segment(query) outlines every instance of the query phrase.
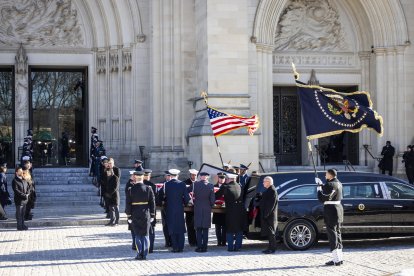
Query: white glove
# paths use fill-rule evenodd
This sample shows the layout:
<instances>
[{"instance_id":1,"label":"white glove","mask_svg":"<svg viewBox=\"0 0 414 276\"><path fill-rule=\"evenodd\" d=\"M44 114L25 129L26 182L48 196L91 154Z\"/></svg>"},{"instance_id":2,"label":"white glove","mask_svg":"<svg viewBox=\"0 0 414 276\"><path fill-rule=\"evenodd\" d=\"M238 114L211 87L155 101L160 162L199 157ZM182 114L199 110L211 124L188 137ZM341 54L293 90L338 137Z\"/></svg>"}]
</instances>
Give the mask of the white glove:
<instances>
[{"instance_id":1,"label":"white glove","mask_svg":"<svg viewBox=\"0 0 414 276\"><path fill-rule=\"evenodd\" d=\"M322 186L320 185L317 186L317 191L322 191Z\"/></svg>"},{"instance_id":2,"label":"white glove","mask_svg":"<svg viewBox=\"0 0 414 276\"><path fill-rule=\"evenodd\" d=\"M323 183L320 178L316 177L315 178L315 183L318 185L323 185Z\"/></svg>"},{"instance_id":3,"label":"white glove","mask_svg":"<svg viewBox=\"0 0 414 276\"><path fill-rule=\"evenodd\" d=\"M129 218L127 221L130 225L132 223L132 219Z\"/></svg>"},{"instance_id":4,"label":"white glove","mask_svg":"<svg viewBox=\"0 0 414 276\"><path fill-rule=\"evenodd\" d=\"M154 222L154 218L151 218L150 221L151 223Z\"/></svg>"}]
</instances>

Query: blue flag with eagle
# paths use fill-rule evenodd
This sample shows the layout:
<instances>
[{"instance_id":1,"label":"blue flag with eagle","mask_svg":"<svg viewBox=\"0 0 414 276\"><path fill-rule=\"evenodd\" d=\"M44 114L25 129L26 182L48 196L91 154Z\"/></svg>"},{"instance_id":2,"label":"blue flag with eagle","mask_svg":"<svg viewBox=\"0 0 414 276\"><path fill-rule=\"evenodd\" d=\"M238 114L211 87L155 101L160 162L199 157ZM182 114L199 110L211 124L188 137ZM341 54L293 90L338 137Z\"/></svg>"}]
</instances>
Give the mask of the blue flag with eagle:
<instances>
[{"instance_id":1,"label":"blue flag with eagle","mask_svg":"<svg viewBox=\"0 0 414 276\"><path fill-rule=\"evenodd\" d=\"M368 92L360 92L344 93L314 85L308 85L296 80L301 107L303 117L308 140L339 134L345 131L356 133L365 128L372 129L382 136L383 132L383 122L382 117L378 115L376 111L372 109L373 105Z\"/></svg>"}]
</instances>

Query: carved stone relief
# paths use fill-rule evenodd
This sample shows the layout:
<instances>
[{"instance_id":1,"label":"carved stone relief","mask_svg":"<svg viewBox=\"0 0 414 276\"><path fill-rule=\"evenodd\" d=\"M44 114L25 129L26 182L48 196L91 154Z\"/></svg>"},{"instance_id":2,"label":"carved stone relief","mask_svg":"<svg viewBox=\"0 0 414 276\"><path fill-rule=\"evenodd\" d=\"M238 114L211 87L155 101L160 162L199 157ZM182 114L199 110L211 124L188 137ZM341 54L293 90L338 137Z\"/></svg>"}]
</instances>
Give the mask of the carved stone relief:
<instances>
[{"instance_id":1,"label":"carved stone relief","mask_svg":"<svg viewBox=\"0 0 414 276\"><path fill-rule=\"evenodd\" d=\"M14 46L20 43L32 46L57 46L72 47L84 45L84 35L79 23L77 11L73 9L71 0L38 0L34 1L26 0L0 0L0 45Z\"/></svg>"},{"instance_id":2,"label":"carved stone relief","mask_svg":"<svg viewBox=\"0 0 414 276\"><path fill-rule=\"evenodd\" d=\"M16 110L15 112L16 118L20 118L27 119L28 111L27 107L28 105L28 73L27 75L28 69L28 58L22 44L21 43L15 58L16 63L15 64L16 68L15 79L15 104Z\"/></svg>"},{"instance_id":3,"label":"carved stone relief","mask_svg":"<svg viewBox=\"0 0 414 276\"><path fill-rule=\"evenodd\" d=\"M132 67L132 54L130 50L131 49L123 49L122 54L122 66L124 71L130 71Z\"/></svg>"},{"instance_id":4,"label":"carved stone relief","mask_svg":"<svg viewBox=\"0 0 414 276\"><path fill-rule=\"evenodd\" d=\"M344 38L344 34L337 10L330 5L330 1L324 0L291 0L287 7L284 11L279 21L275 37L275 51L290 50L318 50L316 51L336 50L343 51L349 48Z\"/></svg>"},{"instance_id":5,"label":"carved stone relief","mask_svg":"<svg viewBox=\"0 0 414 276\"><path fill-rule=\"evenodd\" d=\"M115 51L111 51L109 54L109 67L111 72L117 72L119 68L119 57L118 52L116 49Z\"/></svg>"},{"instance_id":6,"label":"carved stone relief","mask_svg":"<svg viewBox=\"0 0 414 276\"><path fill-rule=\"evenodd\" d=\"M106 53L104 52L102 53L97 53L96 58L96 69L98 74L101 73L105 73L106 71Z\"/></svg>"},{"instance_id":7,"label":"carved stone relief","mask_svg":"<svg viewBox=\"0 0 414 276\"><path fill-rule=\"evenodd\" d=\"M273 65L280 67L291 67L292 62L297 65L317 67L320 66L327 67L325 66L344 68L351 68L356 66L355 56L352 54L348 54L338 54L316 55L310 55L282 54L275 54L273 57Z\"/></svg>"}]
</instances>

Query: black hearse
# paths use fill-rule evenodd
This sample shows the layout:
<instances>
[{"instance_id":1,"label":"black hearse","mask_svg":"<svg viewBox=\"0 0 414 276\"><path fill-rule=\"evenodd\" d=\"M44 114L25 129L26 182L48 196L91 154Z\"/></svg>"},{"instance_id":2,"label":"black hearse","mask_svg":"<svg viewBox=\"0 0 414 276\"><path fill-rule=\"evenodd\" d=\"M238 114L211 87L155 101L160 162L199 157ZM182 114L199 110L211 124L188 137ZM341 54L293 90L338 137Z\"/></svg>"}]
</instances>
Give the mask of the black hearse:
<instances>
[{"instance_id":1,"label":"black hearse","mask_svg":"<svg viewBox=\"0 0 414 276\"><path fill-rule=\"evenodd\" d=\"M343 197L342 204L344 208L344 221L342 232L344 238L372 238L396 236L414 235L414 187L403 180L394 177L372 173L358 172L338 172L338 179L343 183ZM249 238L258 238L260 227L257 212L252 212L258 205L255 199L257 194L263 191L263 179L266 175L272 177L279 196L278 217L278 232L287 247L294 250L307 250L320 239L325 237L325 229L323 219L323 205L317 200L317 196L314 172L280 172L263 174L251 177L245 191L245 205L249 213ZM325 172L318 172L318 177L324 180Z\"/></svg>"},{"instance_id":2,"label":"black hearse","mask_svg":"<svg viewBox=\"0 0 414 276\"><path fill-rule=\"evenodd\" d=\"M403 180L386 175L361 172L338 172L338 179L343 183L343 197L342 204L344 208L344 222L342 230L343 238L372 238L414 235L414 187ZM249 226L247 235L248 239L260 239L260 220L257 195L264 191L263 182L264 177L268 176L272 177L279 196L278 215L278 235L283 240L287 247L293 250L306 250L316 243L320 239L325 239L325 228L323 220L323 205L318 201L317 196L314 172L294 172L265 173L251 176L244 190L245 207L247 211ZM215 182L214 175L222 169L204 163L199 170L209 172L213 177L210 182ZM216 205L212 212L224 212L223 208ZM325 172L318 172L318 177L324 181Z\"/></svg>"}]
</instances>

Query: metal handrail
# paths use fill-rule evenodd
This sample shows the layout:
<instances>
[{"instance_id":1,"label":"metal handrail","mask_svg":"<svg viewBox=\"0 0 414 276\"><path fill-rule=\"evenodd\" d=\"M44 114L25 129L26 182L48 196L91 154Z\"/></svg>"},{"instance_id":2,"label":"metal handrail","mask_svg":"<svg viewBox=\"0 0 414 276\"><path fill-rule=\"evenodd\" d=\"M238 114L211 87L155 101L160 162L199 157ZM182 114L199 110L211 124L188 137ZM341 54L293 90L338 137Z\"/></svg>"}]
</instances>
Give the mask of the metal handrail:
<instances>
[{"instance_id":1,"label":"metal handrail","mask_svg":"<svg viewBox=\"0 0 414 276\"><path fill-rule=\"evenodd\" d=\"M367 154L368 153L372 159L378 161L378 162L383 158L381 157L375 157L368 148L370 146L366 144L364 145L363 146L364 150L365 148L365 166L367 166L368 165Z\"/></svg>"},{"instance_id":2,"label":"metal handrail","mask_svg":"<svg viewBox=\"0 0 414 276\"><path fill-rule=\"evenodd\" d=\"M355 171L355 169L352 164L348 159L344 160L343 161L343 162L345 166L345 170L346 172L348 168L349 171Z\"/></svg>"}]
</instances>

